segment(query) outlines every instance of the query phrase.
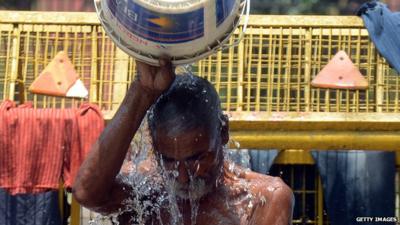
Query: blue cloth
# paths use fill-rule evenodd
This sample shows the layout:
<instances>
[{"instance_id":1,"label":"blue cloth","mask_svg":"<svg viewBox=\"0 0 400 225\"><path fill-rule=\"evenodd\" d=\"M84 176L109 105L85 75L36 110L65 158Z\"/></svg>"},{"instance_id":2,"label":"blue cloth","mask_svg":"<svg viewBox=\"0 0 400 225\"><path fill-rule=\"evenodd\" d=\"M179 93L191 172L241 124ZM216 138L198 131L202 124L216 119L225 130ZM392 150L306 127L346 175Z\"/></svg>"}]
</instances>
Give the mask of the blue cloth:
<instances>
[{"instance_id":1,"label":"blue cloth","mask_svg":"<svg viewBox=\"0 0 400 225\"><path fill-rule=\"evenodd\" d=\"M278 154L278 150L250 150L249 149L251 170L255 171L256 172L264 174L268 174L270 169L273 164L274 161Z\"/></svg>"},{"instance_id":2,"label":"blue cloth","mask_svg":"<svg viewBox=\"0 0 400 225\"><path fill-rule=\"evenodd\" d=\"M368 31L371 39L381 54L396 71L400 74L400 12L392 12L388 9L387 5L376 1L371 1L373 2L364 3L359 10L357 14L361 16Z\"/></svg>"},{"instance_id":3,"label":"blue cloth","mask_svg":"<svg viewBox=\"0 0 400 225\"><path fill-rule=\"evenodd\" d=\"M369 151L311 151L321 176L324 194L324 198L331 225L358 224L385 225L394 225L394 223L386 222L357 222L356 217L395 217L395 152Z\"/></svg>"},{"instance_id":4,"label":"blue cloth","mask_svg":"<svg viewBox=\"0 0 400 225\"><path fill-rule=\"evenodd\" d=\"M62 221L59 208L58 199L58 191L51 191L43 193L37 194L21 194L13 196L8 194L7 192L0 188L0 224L3 225L61 225Z\"/></svg>"}]
</instances>

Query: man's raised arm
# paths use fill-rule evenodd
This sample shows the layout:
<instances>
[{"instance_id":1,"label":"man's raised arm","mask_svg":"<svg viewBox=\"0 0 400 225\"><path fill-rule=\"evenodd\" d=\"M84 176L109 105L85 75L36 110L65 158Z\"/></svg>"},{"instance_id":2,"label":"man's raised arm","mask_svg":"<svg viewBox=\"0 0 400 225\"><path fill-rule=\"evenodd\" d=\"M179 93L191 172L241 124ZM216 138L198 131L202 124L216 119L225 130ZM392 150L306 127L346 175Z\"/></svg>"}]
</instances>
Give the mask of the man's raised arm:
<instances>
[{"instance_id":1,"label":"man's raised arm","mask_svg":"<svg viewBox=\"0 0 400 225\"><path fill-rule=\"evenodd\" d=\"M155 102L160 95L169 88L175 77L172 66L170 61L162 59L160 62L160 67L151 66L137 61L137 77L132 83L124 99L115 115L106 127L92 148L86 159L80 168L73 186L73 194L77 201L84 206L93 210L106 213L114 211L121 206L121 201L127 197L128 193L124 190L126 187L115 179L121 168L131 141L151 105Z\"/></svg>"}]
</instances>

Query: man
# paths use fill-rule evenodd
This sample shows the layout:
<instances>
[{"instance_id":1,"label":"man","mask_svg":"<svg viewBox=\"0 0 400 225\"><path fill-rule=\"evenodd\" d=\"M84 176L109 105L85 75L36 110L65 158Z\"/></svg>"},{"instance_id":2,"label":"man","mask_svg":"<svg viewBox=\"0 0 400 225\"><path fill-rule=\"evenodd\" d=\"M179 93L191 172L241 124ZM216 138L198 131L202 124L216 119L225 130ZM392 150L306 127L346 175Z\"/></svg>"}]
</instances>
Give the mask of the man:
<instances>
[{"instance_id":1,"label":"man","mask_svg":"<svg viewBox=\"0 0 400 225\"><path fill-rule=\"evenodd\" d=\"M223 147L228 141L228 118L222 114L218 94L209 82L196 76L184 75L175 77L171 63L162 59L158 68L137 61L138 76L131 85L119 109L99 138L81 167L73 188L73 193L78 202L88 208L103 214L119 212L119 224L156 224L213 225L217 224L232 225L284 225L291 224L293 205L293 195L289 187L280 179L252 172L236 166L224 159ZM118 175L133 137L149 109L148 121L154 149L154 158L158 165L146 161L139 165L134 174L144 179L129 183Z\"/></svg>"}]
</instances>

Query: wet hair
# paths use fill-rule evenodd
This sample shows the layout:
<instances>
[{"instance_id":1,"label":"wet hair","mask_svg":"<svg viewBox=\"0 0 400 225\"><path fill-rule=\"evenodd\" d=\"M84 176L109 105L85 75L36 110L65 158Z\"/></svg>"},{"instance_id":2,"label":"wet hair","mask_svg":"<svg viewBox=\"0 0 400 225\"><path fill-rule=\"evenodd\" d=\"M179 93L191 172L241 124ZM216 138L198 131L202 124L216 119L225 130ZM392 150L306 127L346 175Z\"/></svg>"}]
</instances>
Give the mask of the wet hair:
<instances>
[{"instance_id":1,"label":"wet hair","mask_svg":"<svg viewBox=\"0 0 400 225\"><path fill-rule=\"evenodd\" d=\"M167 132L167 135L176 135L197 128L202 128L209 132L217 131L221 124L221 119L222 113L219 96L212 84L205 79L191 74L177 75L175 80L167 92L162 95L152 107L148 116L148 122L151 135L153 139L157 136L156 132L157 128L161 128Z\"/></svg>"}]
</instances>

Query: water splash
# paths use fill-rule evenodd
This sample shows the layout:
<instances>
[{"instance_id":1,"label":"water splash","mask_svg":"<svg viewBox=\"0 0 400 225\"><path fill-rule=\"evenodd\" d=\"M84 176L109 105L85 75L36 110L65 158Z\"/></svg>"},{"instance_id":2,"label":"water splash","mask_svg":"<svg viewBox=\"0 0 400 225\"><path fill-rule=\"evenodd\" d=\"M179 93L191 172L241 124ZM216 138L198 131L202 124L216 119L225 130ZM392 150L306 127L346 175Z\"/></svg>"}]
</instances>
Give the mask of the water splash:
<instances>
[{"instance_id":1,"label":"water splash","mask_svg":"<svg viewBox=\"0 0 400 225\"><path fill-rule=\"evenodd\" d=\"M130 219L130 224L147 224L149 219L156 219L160 225L166 224L183 225L184 221L183 213L189 213L188 211L182 212L178 205L179 198L182 198L177 191L178 184L176 179L179 175L178 169L179 163L175 164L174 169L166 168L165 162L161 159L158 165L152 149L152 145L146 122L144 122L132 141L131 148L120 174L118 175L118 179L122 182L130 186L132 190L132 195L122 203L124 207L114 214L106 216L99 215L88 223L91 225L108 225L107 221L113 221L113 224L119 224L117 218L124 213L135 212L135 216ZM228 209L235 210L241 220L247 220L248 211L255 207L254 197L249 192L249 183L242 179L241 188L246 194L235 199L226 198L222 200ZM196 190L188 192L188 199L190 203L190 221L191 225L196 225L200 207L199 196L202 192L199 188L200 184L196 177L188 171L190 181L189 186L189 190ZM226 146L223 149L225 158L229 160L229 169L232 173L236 173L236 165L234 161L238 162L242 165L249 161L249 154L244 150L234 150L229 152ZM138 166L150 159L151 168L158 168L153 171L146 171L146 168L142 168ZM219 218L220 224L229 224L224 222L230 219L224 215L214 212L215 218ZM226 189L229 193L233 191L221 184L219 179L217 179L215 185ZM240 160L231 160L233 157L233 151L240 152ZM247 203L247 207L238 207L238 203ZM137 172L144 169L147 174L145 175ZM237 143L236 147L241 147ZM148 196L158 196L153 198ZM167 212L167 217L164 216Z\"/></svg>"}]
</instances>

